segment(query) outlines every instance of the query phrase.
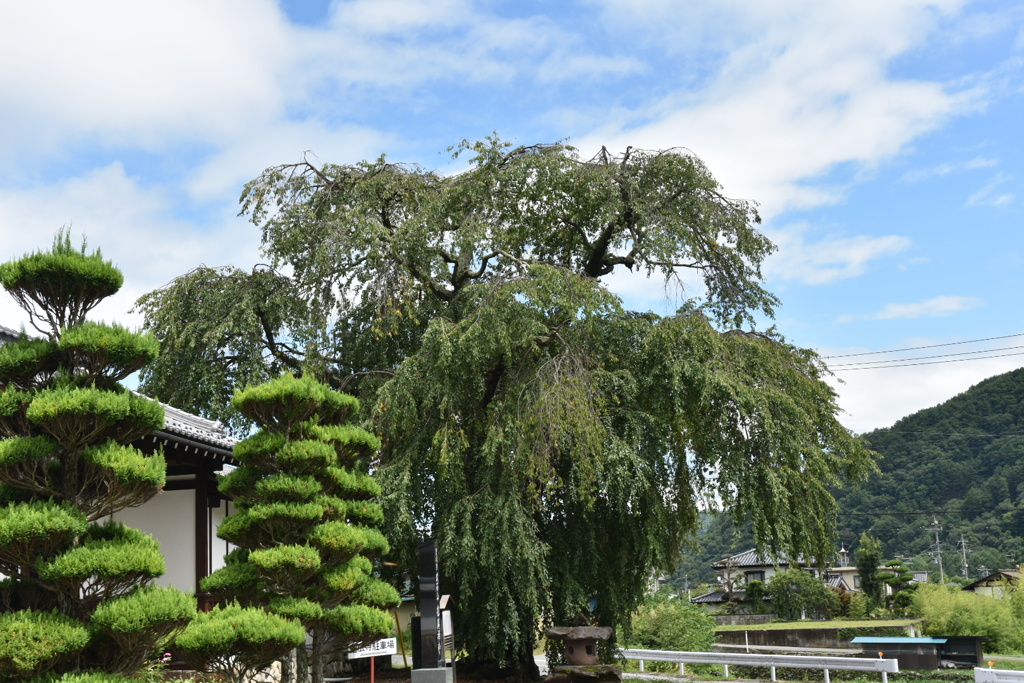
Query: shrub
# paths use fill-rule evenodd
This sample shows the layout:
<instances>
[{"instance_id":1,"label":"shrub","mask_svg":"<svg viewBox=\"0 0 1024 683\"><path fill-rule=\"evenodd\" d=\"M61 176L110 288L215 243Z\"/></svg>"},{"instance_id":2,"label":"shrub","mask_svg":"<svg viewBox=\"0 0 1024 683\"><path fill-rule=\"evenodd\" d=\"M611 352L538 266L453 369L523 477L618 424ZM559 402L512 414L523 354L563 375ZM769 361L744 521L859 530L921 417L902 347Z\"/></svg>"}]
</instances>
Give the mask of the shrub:
<instances>
[{"instance_id":1,"label":"shrub","mask_svg":"<svg viewBox=\"0 0 1024 683\"><path fill-rule=\"evenodd\" d=\"M51 680L91 680L112 681L143 666L151 651L191 617L191 598L173 589L148 589L147 583L164 572L164 560L154 539L119 524L99 524L95 521L146 501L164 485L166 467L162 455L147 455L125 445L163 426L163 409L158 403L122 389L116 382L154 359L159 349L155 339L117 326L85 322L87 312L122 285L121 273L97 252L72 249L68 235L59 232L51 249L0 265L0 283L27 312L33 325L49 337L44 342L23 337L0 350L0 437L7 437L0 449L0 571L9 577L0 582L0 601L7 612L0 620L0 679L48 675Z\"/></svg>"},{"instance_id":2,"label":"shrub","mask_svg":"<svg viewBox=\"0 0 1024 683\"><path fill-rule=\"evenodd\" d=\"M305 642L306 629L297 621L268 613L258 608L244 608L234 603L216 607L208 613L200 613L175 640L175 644L190 665L197 670L214 672L224 676L231 683L242 683L269 667L271 663Z\"/></svg>"},{"instance_id":3,"label":"shrub","mask_svg":"<svg viewBox=\"0 0 1024 683\"><path fill-rule=\"evenodd\" d=\"M685 651L709 651L715 640L714 630L716 622L703 608L684 599L678 598L664 592L659 592L648 598L632 617L628 641L631 646L646 649L655 649Z\"/></svg>"},{"instance_id":4,"label":"shrub","mask_svg":"<svg viewBox=\"0 0 1024 683\"><path fill-rule=\"evenodd\" d=\"M1016 652L1024 648L1024 625L1014 608L1014 598L1001 599L936 584L922 584L914 591L910 609L911 613L924 619L924 632L929 635L949 635L982 636L990 639L986 648L994 652Z\"/></svg>"},{"instance_id":5,"label":"shrub","mask_svg":"<svg viewBox=\"0 0 1024 683\"><path fill-rule=\"evenodd\" d=\"M46 672L63 660L67 659L84 649L88 643L90 636L88 630L75 620L55 612L42 612L30 610L0 614L0 631L4 636L0 641L0 675L7 679L30 678Z\"/></svg>"}]
</instances>

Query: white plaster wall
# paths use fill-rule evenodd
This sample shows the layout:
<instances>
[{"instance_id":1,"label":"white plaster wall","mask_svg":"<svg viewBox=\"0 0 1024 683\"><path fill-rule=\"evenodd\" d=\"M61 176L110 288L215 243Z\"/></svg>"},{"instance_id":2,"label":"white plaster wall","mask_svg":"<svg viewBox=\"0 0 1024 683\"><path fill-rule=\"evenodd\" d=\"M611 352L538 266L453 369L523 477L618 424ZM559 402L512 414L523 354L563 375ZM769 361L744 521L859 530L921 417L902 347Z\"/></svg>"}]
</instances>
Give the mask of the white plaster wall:
<instances>
[{"instance_id":1,"label":"white plaster wall","mask_svg":"<svg viewBox=\"0 0 1024 683\"><path fill-rule=\"evenodd\" d=\"M194 591L195 553L194 531L195 527L195 490L182 490L178 491L163 491L141 506L123 510L114 515L115 519L146 532L158 540L167 565L167 572L153 583L163 586L172 586L187 592Z\"/></svg>"},{"instance_id":2,"label":"white plaster wall","mask_svg":"<svg viewBox=\"0 0 1024 683\"><path fill-rule=\"evenodd\" d=\"M210 554L211 566L211 573L224 566L224 556L236 547L215 536L216 532L225 517L235 511L230 501L225 501L221 500L220 506L211 510L211 550Z\"/></svg>"}]
</instances>

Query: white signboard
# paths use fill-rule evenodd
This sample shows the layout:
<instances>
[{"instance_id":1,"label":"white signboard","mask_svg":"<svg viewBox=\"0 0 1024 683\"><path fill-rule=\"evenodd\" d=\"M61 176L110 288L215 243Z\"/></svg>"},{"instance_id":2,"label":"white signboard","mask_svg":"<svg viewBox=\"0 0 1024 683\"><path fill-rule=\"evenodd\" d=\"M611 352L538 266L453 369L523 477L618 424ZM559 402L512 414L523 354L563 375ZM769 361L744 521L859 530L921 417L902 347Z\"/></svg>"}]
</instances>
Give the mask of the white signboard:
<instances>
[{"instance_id":1,"label":"white signboard","mask_svg":"<svg viewBox=\"0 0 1024 683\"><path fill-rule=\"evenodd\" d=\"M348 653L348 659L353 659L374 657L380 655L390 655L397 654L398 650L397 645L397 638L385 638L353 652Z\"/></svg>"}]
</instances>

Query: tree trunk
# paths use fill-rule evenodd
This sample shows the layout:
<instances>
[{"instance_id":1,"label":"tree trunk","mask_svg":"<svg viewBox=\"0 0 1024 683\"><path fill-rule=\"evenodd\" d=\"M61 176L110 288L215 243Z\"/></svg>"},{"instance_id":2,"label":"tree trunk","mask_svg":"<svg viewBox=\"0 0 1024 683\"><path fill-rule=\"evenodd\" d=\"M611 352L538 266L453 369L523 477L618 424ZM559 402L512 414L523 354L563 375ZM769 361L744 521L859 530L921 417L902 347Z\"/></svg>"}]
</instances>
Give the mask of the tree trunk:
<instances>
[{"instance_id":1,"label":"tree trunk","mask_svg":"<svg viewBox=\"0 0 1024 683\"><path fill-rule=\"evenodd\" d=\"M324 683L324 651L325 629L320 626L315 626L312 630L312 647L310 668L312 673L311 683Z\"/></svg>"},{"instance_id":2,"label":"tree trunk","mask_svg":"<svg viewBox=\"0 0 1024 683\"><path fill-rule=\"evenodd\" d=\"M307 650L304 644L296 649L296 661L295 674L297 683L306 683L309 679L309 658Z\"/></svg>"},{"instance_id":3,"label":"tree trunk","mask_svg":"<svg viewBox=\"0 0 1024 683\"><path fill-rule=\"evenodd\" d=\"M292 650L288 655L281 660L281 683L297 683L296 670L296 659L297 655L296 650Z\"/></svg>"}]
</instances>

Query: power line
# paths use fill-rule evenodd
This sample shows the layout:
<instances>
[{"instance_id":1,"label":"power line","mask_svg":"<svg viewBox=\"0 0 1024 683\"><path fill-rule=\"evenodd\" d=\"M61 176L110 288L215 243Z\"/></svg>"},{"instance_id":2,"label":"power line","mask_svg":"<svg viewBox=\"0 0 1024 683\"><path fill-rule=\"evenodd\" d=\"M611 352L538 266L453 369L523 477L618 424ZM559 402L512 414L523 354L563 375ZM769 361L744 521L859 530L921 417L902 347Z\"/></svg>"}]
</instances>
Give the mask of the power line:
<instances>
[{"instance_id":1,"label":"power line","mask_svg":"<svg viewBox=\"0 0 1024 683\"><path fill-rule=\"evenodd\" d=\"M902 348L885 351L875 351L846 354L827 356L822 356L822 359L842 358L851 357L892 353L943 347L984 342L1024 336L1024 332L1015 334L977 339L922 346Z\"/></svg>"},{"instance_id":2,"label":"power line","mask_svg":"<svg viewBox=\"0 0 1024 683\"><path fill-rule=\"evenodd\" d=\"M931 355L911 358L878 360L876 361L866 361L836 364L830 365L830 369L834 369L851 366L862 366L891 363L926 360L938 358L949 358L963 356L968 356L1020 349L1024 349L1024 345L1019 346L1013 346L996 349L990 349L957 353Z\"/></svg>"},{"instance_id":3,"label":"power line","mask_svg":"<svg viewBox=\"0 0 1024 683\"><path fill-rule=\"evenodd\" d=\"M882 365L867 367L850 367L837 369L836 372L846 372L864 370L873 370L928 365L963 362L1017 356L1024 355L1024 352L970 358L950 359L946 360L906 363L899 363L891 365Z\"/></svg>"}]
</instances>

